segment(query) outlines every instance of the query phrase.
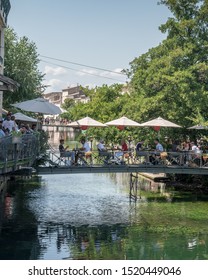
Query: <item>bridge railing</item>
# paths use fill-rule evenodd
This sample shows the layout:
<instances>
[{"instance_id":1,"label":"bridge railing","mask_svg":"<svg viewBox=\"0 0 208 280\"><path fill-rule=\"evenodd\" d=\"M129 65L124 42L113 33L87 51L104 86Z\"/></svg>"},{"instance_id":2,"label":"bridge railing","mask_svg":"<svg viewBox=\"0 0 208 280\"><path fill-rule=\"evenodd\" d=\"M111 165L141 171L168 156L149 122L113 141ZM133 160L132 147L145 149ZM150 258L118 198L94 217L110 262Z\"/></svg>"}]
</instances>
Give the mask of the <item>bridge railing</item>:
<instances>
[{"instance_id":1,"label":"bridge railing","mask_svg":"<svg viewBox=\"0 0 208 280\"><path fill-rule=\"evenodd\" d=\"M19 166L31 166L35 160L39 152L39 140L37 135L33 134L26 134L18 137L14 136L7 136L0 138L0 174L3 174L8 172L17 170Z\"/></svg>"},{"instance_id":2,"label":"bridge railing","mask_svg":"<svg viewBox=\"0 0 208 280\"><path fill-rule=\"evenodd\" d=\"M167 152L158 153L154 151L142 151L137 153L133 150L129 151L126 151L123 155L118 158L116 156L116 151L111 151L112 156L107 162L105 156L100 157L98 151L94 150L90 153L89 153L80 160L78 160L78 166L87 166L120 165L147 165L145 166L152 165L186 167L197 168L208 167L208 154L205 154L200 151L197 154L193 151ZM51 147L48 151L48 161L47 165L66 166L70 166L70 158L60 157L59 151Z\"/></svg>"},{"instance_id":3,"label":"bridge railing","mask_svg":"<svg viewBox=\"0 0 208 280\"><path fill-rule=\"evenodd\" d=\"M197 151L197 152L189 150L189 151L167 152L163 152L159 153L154 151L145 151L137 152L135 157L134 159L134 163L152 164L155 165L160 164L168 166L176 166L197 167L207 167L208 165L208 154L206 154L201 151Z\"/></svg>"}]
</instances>

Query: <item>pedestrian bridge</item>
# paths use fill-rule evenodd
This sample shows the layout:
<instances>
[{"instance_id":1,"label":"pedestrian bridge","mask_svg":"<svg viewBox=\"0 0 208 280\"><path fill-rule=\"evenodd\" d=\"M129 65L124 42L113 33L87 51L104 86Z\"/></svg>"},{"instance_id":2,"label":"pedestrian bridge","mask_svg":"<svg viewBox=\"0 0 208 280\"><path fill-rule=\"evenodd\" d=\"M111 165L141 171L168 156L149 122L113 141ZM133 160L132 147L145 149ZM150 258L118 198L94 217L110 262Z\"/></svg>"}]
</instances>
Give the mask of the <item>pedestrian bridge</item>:
<instances>
[{"instance_id":1,"label":"pedestrian bridge","mask_svg":"<svg viewBox=\"0 0 208 280\"><path fill-rule=\"evenodd\" d=\"M204 175L208 175L208 167L191 167L173 166L157 165L132 164L128 164L124 165L120 165L104 166L99 165L87 166L63 166L59 167L55 166L42 167L40 166L36 168L36 170L39 175L50 174L70 174L93 173L151 173L155 174L159 173L172 174L189 174Z\"/></svg>"},{"instance_id":2,"label":"pedestrian bridge","mask_svg":"<svg viewBox=\"0 0 208 280\"><path fill-rule=\"evenodd\" d=\"M98 151L93 151L89 154L78 160L77 165L70 165L70 158L64 158L60 157L59 152L51 147L44 156L40 159L40 148L38 135L23 135L19 140L11 136L0 138L0 174L4 175L5 174L14 173L20 170L19 174L24 174L24 168L26 173L33 169L28 169L28 167L32 167L36 163L35 169L39 175L48 174L71 174L94 173L151 173L156 174L160 173L171 174L183 174L208 175L208 155L201 153L196 155L192 151L180 152L168 152L157 154L153 151L143 151L136 154L134 151L127 151L123 157L119 159L115 157L116 151L112 151L112 157L107 164L103 157L99 156Z\"/></svg>"},{"instance_id":3,"label":"pedestrian bridge","mask_svg":"<svg viewBox=\"0 0 208 280\"><path fill-rule=\"evenodd\" d=\"M103 157L99 156L97 151L93 151L85 157L80 159L76 165L70 165L70 158L61 158L56 150L50 149L44 164L40 165L36 168L38 174L70 174L93 173L150 173L157 174L155 173L176 174L189 174L208 175L208 155L204 154L195 154L191 151L183 152L168 152L156 154L155 151L144 151L136 154L132 151L128 151L122 159L115 158L115 151L112 152L112 157L107 164Z\"/></svg>"}]
</instances>

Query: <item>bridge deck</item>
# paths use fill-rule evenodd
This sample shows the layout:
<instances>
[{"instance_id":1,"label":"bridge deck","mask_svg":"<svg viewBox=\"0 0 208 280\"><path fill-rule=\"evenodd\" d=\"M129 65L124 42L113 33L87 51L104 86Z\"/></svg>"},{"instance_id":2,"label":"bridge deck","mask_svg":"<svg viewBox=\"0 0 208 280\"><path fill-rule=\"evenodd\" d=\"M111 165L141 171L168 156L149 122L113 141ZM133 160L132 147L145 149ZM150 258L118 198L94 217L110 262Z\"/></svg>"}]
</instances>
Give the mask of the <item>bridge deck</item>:
<instances>
[{"instance_id":1,"label":"bridge deck","mask_svg":"<svg viewBox=\"0 0 208 280\"><path fill-rule=\"evenodd\" d=\"M129 165L118 165L102 166L98 165L88 166L67 166L57 167L53 166L45 167L39 167L36 169L37 173L41 175L46 174L71 174L92 173L132 173L136 172L143 173L152 173L157 174L155 173L177 174L189 174L204 175L208 175L208 167L196 167L176 166L156 165L133 164Z\"/></svg>"}]
</instances>

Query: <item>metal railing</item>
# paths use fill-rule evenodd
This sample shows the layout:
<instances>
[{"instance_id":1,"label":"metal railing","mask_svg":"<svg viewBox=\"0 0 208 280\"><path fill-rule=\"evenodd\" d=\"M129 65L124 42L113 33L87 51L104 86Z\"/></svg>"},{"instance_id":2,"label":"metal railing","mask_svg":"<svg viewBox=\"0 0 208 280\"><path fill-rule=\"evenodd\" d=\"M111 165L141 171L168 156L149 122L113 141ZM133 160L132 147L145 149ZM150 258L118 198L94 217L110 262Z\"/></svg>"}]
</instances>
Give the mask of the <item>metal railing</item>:
<instances>
[{"instance_id":1,"label":"metal railing","mask_svg":"<svg viewBox=\"0 0 208 280\"><path fill-rule=\"evenodd\" d=\"M131 166L135 165L156 166L178 167L195 168L203 168L208 167L208 154L202 153L202 151L196 153L193 151L167 152L163 152L159 153L154 151L146 151L136 152L133 150L124 152L122 156L118 157L116 155L117 151L111 151L112 156L107 161L105 155L103 156L99 155L98 151L94 150L91 153L82 158L85 160L79 160L77 166L101 166L106 165L110 166L117 165L126 165ZM57 167L70 166L70 158L60 157L59 151L54 149L51 146L47 153L48 157L48 162L45 164L48 166L52 166L56 165Z\"/></svg>"},{"instance_id":2,"label":"metal railing","mask_svg":"<svg viewBox=\"0 0 208 280\"><path fill-rule=\"evenodd\" d=\"M137 152L135 156L134 157L134 163L140 163L148 165L155 165L174 166L181 166L194 168L195 166L196 168L203 167L208 167L208 154L204 153L201 151L196 152L194 151L188 150L190 151L167 152L163 152L159 153L154 151L145 151Z\"/></svg>"},{"instance_id":3,"label":"metal railing","mask_svg":"<svg viewBox=\"0 0 208 280\"><path fill-rule=\"evenodd\" d=\"M4 174L13 171L15 171L21 167L19 166L31 166L34 162L39 152L39 143L38 136L34 134L24 134L26 135L18 136L7 136L0 138L0 174Z\"/></svg>"}]
</instances>

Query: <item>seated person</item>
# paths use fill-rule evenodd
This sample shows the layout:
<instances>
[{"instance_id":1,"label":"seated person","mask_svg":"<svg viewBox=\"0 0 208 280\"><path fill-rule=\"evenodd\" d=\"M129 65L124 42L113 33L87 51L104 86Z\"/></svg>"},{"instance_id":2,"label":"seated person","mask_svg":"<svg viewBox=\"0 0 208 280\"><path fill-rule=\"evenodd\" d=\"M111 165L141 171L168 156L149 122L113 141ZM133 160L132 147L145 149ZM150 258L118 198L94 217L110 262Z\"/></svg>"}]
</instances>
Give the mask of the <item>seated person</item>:
<instances>
[{"instance_id":1,"label":"seated person","mask_svg":"<svg viewBox=\"0 0 208 280\"><path fill-rule=\"evenodd\" d=\"M102 139L101 139L97 146L98 152L99 150L99 155L102 156L106 157L105 158L105 161L108 161L112 156L113 155L109 152L107 150L104 144L104 140Z\"/></svg>"},{"instance_id":2,"label":"seated person","mask_svg":"<svg viewBox=\"0 0 208 280\"><path fill-rule=\"evenodd\" d=\"M82 146L79 150L77 154L76 155L75 159L75 163L77 163L78 159L79 158L83 160L84 162L83 157L86 155L90 155L88 154L92 151L91 150L89 143L88 143L85 138L81 138L80 143L81 141Z\"/></svg>"},{"instance_id":3,"label":"seated person","mask_svg":"<svg viewBox=\"0 0 208 280\"><path fill-rule=\"evenodd\" d=\"M147 150L147 149L144 148L144 141L142 140L137 143L135 148L137 159L139 159L139 161L144 163L147 162L145 163L149 162L149 154Z\"/></svg>"},{"instance_id":4,"label":"seated person","mask_svg":"<svg viewBox=\"0 0 208 280\"><path fill-rule=\"evenodd\" d=\"M60 142L59 149L61 158L62 157L71 157L72 162L76 161L75 160L75 153L76 152L67 150L68 148L68 146L64 147L64 139L61 139Z\"/></svg>"},{"instance_id":5,"label":"seated person","mask_svg":"<svg viewBox=\"0 0 208 280\"><path fill-rule=\"evenodd\" d=\"M164 149L162 145L162 144L159 143L159 139L155 139L154 142L156 146L155 148L156 152L160 152L159 153L164 151Z\"/></svg>"},{"instance_id":6,"label":"seated person","mask_svg":"<svg viewBox=\"0 0 208 280\"><path fill-rule=\"evenodd\" d=\"M150 162L154 164L158 164L158 160L160 156L160 152L161 154L164 150L163 146L162 145L161 143L160 145L159 139L156 138L154 141L155 145L156 145L155 148L155 152L151 154L150 159L149 157Z\"/></svg>"},{"instance_id":7,"label":"seated person","mask_svg":"<svg viewBox=\"0 0 208 280\"><path fill-rule=\"evenodd\" d=\"M140 141L136 144L135 151L136 149L136 153L137 153L143 150L143 147L144 141Z\"/></svg>"},{"instance_id":8,"label":"seated person","mask_svg":"<svg viewBox=\"0 0 208 280\"><path fill-rule=\"evenodd\" d=\"M128 147L124 139L122 139L121 142L121 148L120 149L121 151L115 153L115 157L119 158L117 157L123 157L125 153L129 152L128 151Z\"/></svg>"}]
</instances>

